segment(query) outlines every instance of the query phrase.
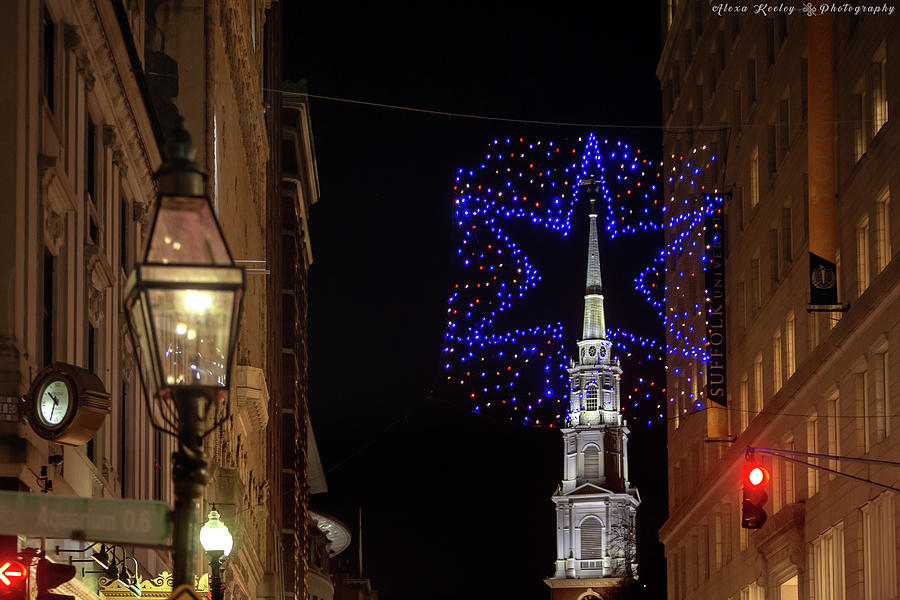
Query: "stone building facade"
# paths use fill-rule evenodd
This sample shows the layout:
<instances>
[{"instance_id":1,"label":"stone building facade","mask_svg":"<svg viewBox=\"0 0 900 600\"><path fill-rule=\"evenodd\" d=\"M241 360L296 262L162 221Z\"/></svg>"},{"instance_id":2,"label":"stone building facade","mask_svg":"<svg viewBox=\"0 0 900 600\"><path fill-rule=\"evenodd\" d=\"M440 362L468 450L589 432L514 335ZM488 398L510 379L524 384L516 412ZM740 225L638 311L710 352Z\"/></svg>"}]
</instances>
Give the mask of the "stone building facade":
<instances>
[{"instance_id":1,"label":"stone building facade","mask_svg":"<svg viewBox=\"0 0 900 600\"><path fill-rule=\"evenodd\" d=\"M273 208L282 204L280 105L275 111L263 90L280 88L280 3L269 0L15 0L2 6L3 69L8 91L1 99L0 127L6 141L0 175L3 184L2 265L6 287L0 311L0 488L38 492L52 479L51 494L172 501L171 460L175 440L152 429L122 306L122 286L140 254L157 191L153 175L162 162L161 147L181 114L197 148L196 162L209 176L207 190L234 258L247 269L243 316L230 397L233 419L206 439L211 476L199 523L214 502L236 540L225 576L228 598L306 598L305 577L306 394L286 396L289 388L305 389L305 330L299 317L291 322L304 347L289 374L281 368L282 351L272 346L274 289L284 281L274 270L291 271L293 265L272 261ZM28 423L24 398L35 373L54 360L71 363L97 374L111 398L111 412L92 441L78 447L51 443L37 436ZM172 567L168 551L126 546L123 551L137 560L139 575L161 590ZM64 591L86 599L117 594L88 573L66 584ZM293 178L304 181L302 215L317 193L314 159L303 158ZM49 553L52 560L90 559L81 542L58 540L60 554ZM294 135L295 150L305 157L314 157L308 116ZM294 230L303 274L310 261L305 219ZM289 509L302 515L295 525L297 542L285 551L287 528L280 515ZM285 470L293 470L296 493L283 501ZM293 295L305 306L305 286L294 281ZM196 556L196 574L207 571L205 557ZM286 465L282 440L289 440L292 463ZM293 433L283 423L287 413L296 416ZM18 546L40 546L39 540L21 538Z\"/></svg>"},{"instance_id":2,"label":"stone building facade","mask_svg":"<svg viewBox=\"0 0 900 600\"><path fill-rule=\"evenodd\" d=\"M714 231L703 230L704 220L676 219L711 206L708 195L724 196L724 273L726 405L712 401L709 374L724 365L704 362L702 353L670 351L667 364L669 519L659 532L667 556L668 598L796 599L815 598L868 599L897 597L897 497L891 490L811 467L816 466L898 488L900 473L884 464L789 454L799 452L866 459L896 460L900 438L900 260L900 210L895 197L900 189L899 131L896 123L900 105L900 35L897 18L881 14L795 14L718 11L706 1L663 2L664 45L657 72L663 91L665 205L669 215L666 243L711 242ZM703 279L684 283L683 273L703 273L702 254L683 251L667 258L667 315L677 316L667 334L669 348L703 347L711 322ZM741 529L741 474L747 447L778 449L793 462L761 451L753 454L770 468L768 520L760 530ZM830 283L824 271L811 273L808 254L830 245L840 306L810 306L811 294Z\"/></svg>"}]
</instances>

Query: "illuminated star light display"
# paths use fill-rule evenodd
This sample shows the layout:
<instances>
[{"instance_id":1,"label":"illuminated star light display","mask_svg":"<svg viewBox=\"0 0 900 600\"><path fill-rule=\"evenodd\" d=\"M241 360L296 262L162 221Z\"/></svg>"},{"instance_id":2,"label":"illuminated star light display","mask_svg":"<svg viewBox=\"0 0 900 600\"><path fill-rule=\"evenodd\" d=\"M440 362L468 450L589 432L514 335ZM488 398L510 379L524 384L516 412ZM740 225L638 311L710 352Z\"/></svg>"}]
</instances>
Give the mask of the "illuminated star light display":
<instances>
[{"instance_id":1,"label":"illuminated star light display","mask_svg":"<svg viewBox=\"0 0 900 600\"><path fill-rule=\"evenodd\" d=\"M474 411L532 425L559 426L568 408L566 343L575 341L565 334L561 322L527 324L516 328L503 325L515 321L514 311L542 281L541 273L514 237L523 225L565 237L571 232L573 213L579 202L578 183L587 176L602 181L600 205L605 207L605 231L611 240L620 235L660 231L663 217L659 165L622 142L590 136L558 142L517 139L492 140L477 167L458 170L454 185L454 221L460 233L457 257L461 274L448 299L447 320L443 352L444 366L448 381L463 390ZM628 389L628 405L636 409L640 402L653 402L660 419L664 417L665 386L640 376L640 361L661 362L664 354L662 342L613 328L606 333L635 381ZM636 276L637 288L654 304L658 283L650 280L660 271L656 263Z\"/></svg>"},{"instance_id":2,"label":"illuminated star light display","mask_svg":"<svg viewBox=\"0 0 900 600\"><path fill-rule=\"evenodd\" d=\"M651 263L635 277L635 288L655 309L664 326L668 361L673 374L685 383L677 393L683 396L680 402L673 395L668 397L669 404L684 413L705 409L704 366L708 361L707 348L707 305L696 302L701 288L708 303L705 274L710 244L719 242L724 232L707 231L706 226L709 215L724 210L723 197L714 182L717 174L716 156L710 147L703 146L682 154L671 154L665 179L671 190L662 209L661 227L666 231L666 242ZM667 272L669 276L668 286L665 277Z\"/></svg>"}]
</instances>

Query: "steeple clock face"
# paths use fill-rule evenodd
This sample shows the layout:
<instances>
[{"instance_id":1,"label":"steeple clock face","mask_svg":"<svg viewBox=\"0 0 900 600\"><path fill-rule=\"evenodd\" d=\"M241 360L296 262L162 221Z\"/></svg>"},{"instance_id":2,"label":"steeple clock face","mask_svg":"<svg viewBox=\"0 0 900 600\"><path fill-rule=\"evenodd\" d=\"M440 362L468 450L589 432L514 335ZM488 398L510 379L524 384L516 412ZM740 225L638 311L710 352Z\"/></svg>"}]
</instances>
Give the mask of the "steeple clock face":
<instances>
[{"instance_id":1,"label":"steeple clock face","mask_svg":"<svg viewBox=\"0 0 900 600\"><path fill-rule=\"evenodd\" d=\"M597 352L597 348L594 346L590 346L588 352L591 357L593 357L595 356Z\"/></svg>"}]
</instances>

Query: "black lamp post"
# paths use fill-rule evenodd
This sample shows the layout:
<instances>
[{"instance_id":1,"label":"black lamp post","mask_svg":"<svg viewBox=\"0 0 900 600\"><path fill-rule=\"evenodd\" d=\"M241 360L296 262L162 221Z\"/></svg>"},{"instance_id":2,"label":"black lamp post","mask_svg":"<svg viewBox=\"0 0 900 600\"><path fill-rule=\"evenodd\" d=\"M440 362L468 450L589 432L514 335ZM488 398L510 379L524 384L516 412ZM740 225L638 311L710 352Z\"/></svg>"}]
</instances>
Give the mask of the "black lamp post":
<instances>
[{"instance_id":1,"label":"black lamp post","mask_svg":"<svg viewBox=\"0 0 900 600\"><path fill-rule=\"evenodd\" d=\"M174 547L173 586L193 583L193 564L197 539L196 520L199 510L199 501L208 480L207 463L201 440L228 416L227 393L239 321L245 271L235 266L205 191L206 176L194 165L191 138L180 123L167 146L167 159L156 175L160 195L150 228L143 260L130 275L125 291L125 306L134 340L142 358L142 379L147 389L148 408L153 426L178 438L178 450L173 456L173 475L175 499L173 543Z\"/></svg>"},{"instance_id":2,"label":"black lamp post","mask_svg":"<svg viewBox=\"0 0 900 600\"><path fill-rule=\"evenodd\" d=\"M211 571L210 575L209 584L211 595L211 600L224 600L224 589L221 576L222 561L230 554L233 547L233 538L225 524L221 521L220 516L213 505L207 521L200 530L199 537L201 546L207 554Z\"/></svg>"}]
</instances>

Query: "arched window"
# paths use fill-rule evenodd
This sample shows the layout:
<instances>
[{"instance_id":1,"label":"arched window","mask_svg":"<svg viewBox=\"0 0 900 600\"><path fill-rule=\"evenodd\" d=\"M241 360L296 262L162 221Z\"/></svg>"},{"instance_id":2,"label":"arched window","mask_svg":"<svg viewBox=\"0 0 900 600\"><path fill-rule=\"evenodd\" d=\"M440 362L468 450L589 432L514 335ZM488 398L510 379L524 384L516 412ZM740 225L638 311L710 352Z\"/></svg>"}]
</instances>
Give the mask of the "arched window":
<instances>
[{"instance_id":1,"label":"arched window","mask_svg":"<svg viewBox=\"0 0 900 600\"><path fill-rule=\"evenodd\" d=\"M584 478L588 480L598 480L600 477L600 454L599 449L595 446L589 446L584 449Z\"/></svg>"},{"instance_id":2,"label":"arched window","mask_svg":"<svg viewBox=\"0 0 900 600\"><path fill-rule=\"evenodd\" d=\"M603 558L602 545L602 532L603 526L600 520L595 517L588 517L581 523L581 559L599 559Z\"/></svg>"},{"instance_id":3,"label":"arched window","mask_svg":"<svg viewBox=\"0 0 900 600\"><path fill-rule=\"evenodd\" d=\"M585 389L585 410L592 411L596 411L598 408L598 389L596 383L589 383Z\"/></svg>"}]
</instances>

